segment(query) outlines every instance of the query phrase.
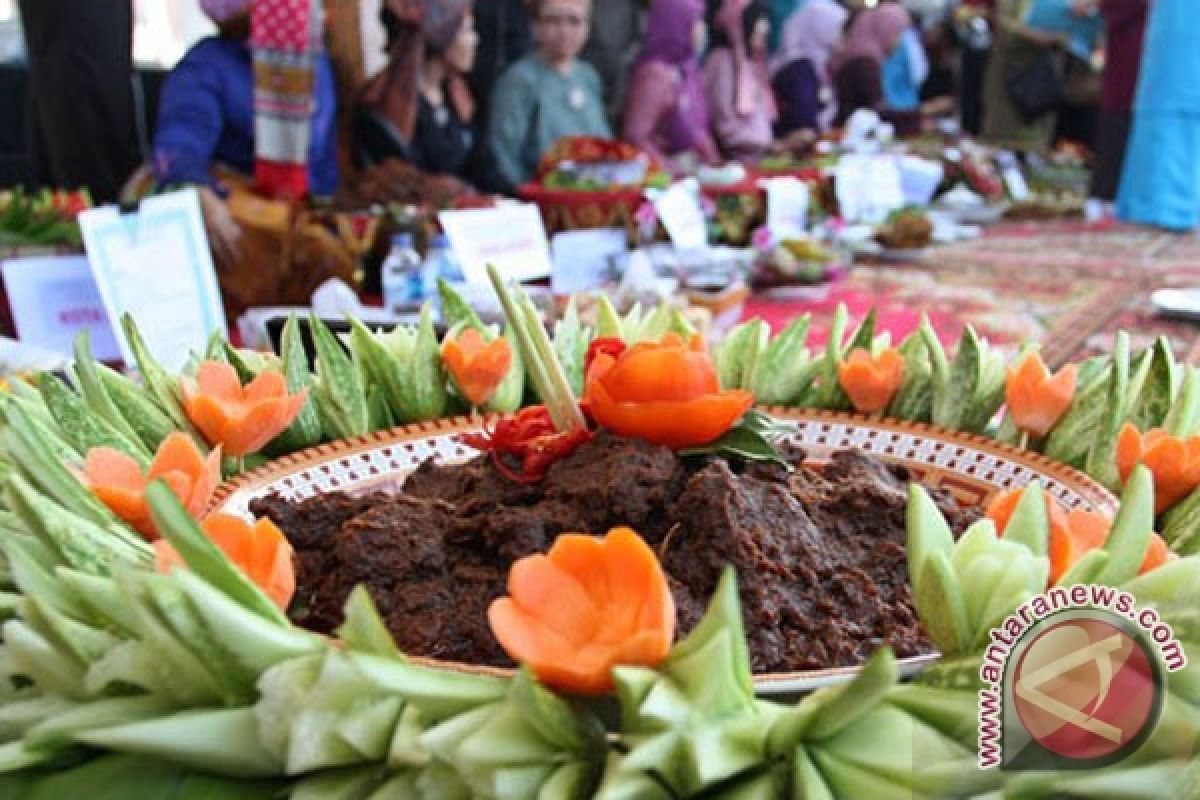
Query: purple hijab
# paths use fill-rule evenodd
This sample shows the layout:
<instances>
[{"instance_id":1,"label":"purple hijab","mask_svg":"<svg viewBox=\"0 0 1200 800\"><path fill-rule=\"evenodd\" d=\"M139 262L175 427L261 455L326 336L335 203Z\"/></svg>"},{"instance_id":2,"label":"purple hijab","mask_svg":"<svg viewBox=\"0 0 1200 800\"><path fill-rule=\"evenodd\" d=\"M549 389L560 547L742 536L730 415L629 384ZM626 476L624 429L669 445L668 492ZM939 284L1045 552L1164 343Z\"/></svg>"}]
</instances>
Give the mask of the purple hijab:
<instances>
[{"instance_id":1,"label":"purple hijab","mask_svg":"<svg viewBox=\"0 0 1200 800\"><path fill-rule=\"evenodd\" d=\"M676 153L695 149L699 139L708 136L709 120L707 102L698 55L695 51L692 35L696 22L704 18L704 0L653 0L647 16L646 33L641 53L634 67L635 72L646 63L660 62L676 69L681 79L674 113L660 131L669 151Z\"/></svg>"}]
</instances>

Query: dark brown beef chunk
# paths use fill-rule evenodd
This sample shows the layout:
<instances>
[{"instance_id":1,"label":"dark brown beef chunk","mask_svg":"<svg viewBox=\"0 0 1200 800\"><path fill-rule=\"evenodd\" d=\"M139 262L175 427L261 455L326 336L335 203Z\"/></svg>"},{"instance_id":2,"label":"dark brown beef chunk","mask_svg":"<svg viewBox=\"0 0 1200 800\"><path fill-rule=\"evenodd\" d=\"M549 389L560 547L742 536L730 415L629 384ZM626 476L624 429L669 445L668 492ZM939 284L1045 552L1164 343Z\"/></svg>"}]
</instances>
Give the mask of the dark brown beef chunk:
<instances>
[{"instance_id":1,"label":"dark brown beef chunk","mask_svg":"<svg viewBox=\"0 0 1200 800\"><path fill-rule=\"evenodd\" d=\"M631 525L660 553L676 603L680 635L685 635L701 619L726 563L736 568L754 670L781 672L859 663L881 645L891 645L901 657L930 651L930 644L919 627L907 581L904 550L908 474L855 451L836 454L823 469L798 468L790 472L778 465L731 463L715 457L681 460L666 448L603 434L551 468L543 482L530 486L510 482L486 457L448 468L426 463L408 479L402 496L379 494L356 498L335 492L297 505L270 497L254 507L274 519L295 544L300 565L298 602L290 610L295 621L328 632L340 624L344 601L355 584L364 582L404 652L462 662L505 666L511 664L489 629L485 613L492 600L505 594L508 571L514 560L549 549L557 535L567 531L601 534L618 525ZM960 509L945 493L932 493L958 532L979 513Z\"/></svg>"},{"instance_id":2,"label":"dark brown beef chunk","mask_svg":"<svg viewBox=\"0 0 1200 800\"><path fill-rule=\"evenodd\" d=\"M257 516L268 518L284 531L295 551L297 589L289 611L294 622L325 633L340 623L341 605L332 608L323 588L326 578L338 568L333 561L334 543L342 526L351 519L390 499L390 494L374 493L357 496L337 492L317 496L297 503L291 502L276 494L251 502L250 511ZM335 595L345 597L334 587Z\"/></svg>"},{"instance_id":3,"label":"dark brown beef chunk","mask_svg":"<svg viewBox=\"0 0 1200 800\"><path fill-rule=\"evenodd\" d=\"M449 468L440 467L431 459L425 461L405 482L403 488L404 493L413 497L441 500L454 505L483 511L500 506L527 505L535 502L542 495L538 486L522 484L511 481L494 468L489 456L481 456L467 463Z\"/></svg>"},{"instance_id":4,"label":"dark brown beef chunk","mask_svg":"<svg viewBox=\"0 0 1200 800\"><path fill-rule=\"evenodd\" d=\"M833 562L826 539L785 484L764 482L751 478L737 478L723 461L713 461L689 480L675 507L672 524L678 527L663 554L664 566L686 584L706 596L712 594L725 564L733 564L744 584L791 576L798 565L829 567Z\"/></svg>"},{"instance_id":5,"label":"dark brown beef chunk","mask_svg":"<svg viewBox=\"0 0 1200 800\"><path fill-rule=\"evenodd\" d=\"M604 433L552 467L542 483L544 497L552 506L570 508L578 517L577 531L602 534L615 524L626 525L653 539L651 532L658 528L668 506L678 492L685 476L683 464L670 449L639 440L616 437Z\"/></svg>"},{"instance_id":6,"label":"dark brown beef chunk","mask_svg":"<svg viewBox=\"0 0 1200 800\"><path fill-rule=\"evenodd\" d=\"M386 588L415 576L435 578L445 576L445 554L440 531L445 529L448 507L441 503L400 495L361 514L343 525L334 544L334 557L350 583L366 582Z\"/></svg>"},{"instance_id":7,"label":"dark brown beef chunk","mask_svg":"<svg viewBox=\"0 0 1200 800\"><path fill-rule=\"evenodd\" d=\"M293 547L299 550L317 549L322 550L329 548L334 540L339 529L346 521L390 499L391 495L383 493L352 495L340 492L330 492L298 502L291 502L276 494L250 502L250 512L260 517L265 516L286 532Z\"/></svg>"},{"instance_id":8,"label":"dark brown beef chunk","mask_svg":"<svg viewBox=\"0 0 1200 800\"><path fill-rule=\"evenodd\" d=\"M786 624L788 618L804 616L797 608L796 589L802 595L815 588L817 572L831 570L838 561L826 536L822 534L784 482L735 476L724 462L714 461L692 477L678 502L673 520L675 527L663 551L664 568L686 588L681 618L683 629L696 625L725 565L732 563L738 572L740 593L754 665L757 670L772 670L794 663L795 626Z\"/></svg>"}]
</instances>

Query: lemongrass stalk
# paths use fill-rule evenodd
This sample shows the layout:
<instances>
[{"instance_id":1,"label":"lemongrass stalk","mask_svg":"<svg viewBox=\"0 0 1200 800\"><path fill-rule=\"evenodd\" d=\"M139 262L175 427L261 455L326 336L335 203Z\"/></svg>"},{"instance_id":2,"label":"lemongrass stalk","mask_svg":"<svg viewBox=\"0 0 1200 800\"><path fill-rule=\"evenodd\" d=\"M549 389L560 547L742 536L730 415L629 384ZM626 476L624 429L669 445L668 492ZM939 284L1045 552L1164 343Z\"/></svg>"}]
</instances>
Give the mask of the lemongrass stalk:
<instances>
[{"instance_id":1,"label":"lemongrass stalk","mask_svg":"<svg viewBox=\"0 0 1200 800\"><path fill-rule=\"evenodd\" d=\"M529 298L522 290L518 289L518 301L536 350L536 357L545 365L550 381L550 390L563 420L564 430L569 431L586 429L586 421L579 409L577 400L551 342L542 325L539 314Z\"/></svg>"},{"instance_id":2,"label":"lemongrass stalk","mask_svg":"<svg viewBox=\"0 0 1200 800\"><path fill-rule=\"evenodd\" d=\"M565 418L561 416L553 395L546 364L537 357L537 349L532 339L533 332L527 329L526 321L508 286L493 265L489 265L488 272L494 288L512 328L521 358L527 369L533 386L546 407L556 427L562 430L569 430Z\"/></svg>"},{"instance_id":3,"label":"lemongrass stalk","mask_svg":"<svg viewBox=\"0 0 1200 800\"><path fill-rule=\"evenodd\" d=\"M536 389L548 411L555 426L560 432L569 432L586 428L586 422L584 418L543 326L535 311L531 314L532 303L519 287L514 295L494 265L489 265L488 273L515 335L521 355Z\"/></svg>"}]
</instances>

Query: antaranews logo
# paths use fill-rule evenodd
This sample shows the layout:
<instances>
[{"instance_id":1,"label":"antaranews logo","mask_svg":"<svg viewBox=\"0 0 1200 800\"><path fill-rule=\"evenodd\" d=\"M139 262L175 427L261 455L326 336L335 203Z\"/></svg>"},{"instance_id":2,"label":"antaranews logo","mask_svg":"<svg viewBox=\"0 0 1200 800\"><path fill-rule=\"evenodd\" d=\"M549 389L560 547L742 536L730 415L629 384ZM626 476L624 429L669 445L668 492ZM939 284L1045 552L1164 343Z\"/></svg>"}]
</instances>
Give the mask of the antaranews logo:
<instances>
[{"instance_id":1,"label":"antaranews logo","mask_svg":"<svg viewBox=\"0 0 1200 800\"><path fill-rule=\"evenodd\" d=\"M1092 769L1116 763L1135 751L1153 733L1163 708L1166 673L1185 668L1187 657L1171 629L1152 608L1137 608L1134 596L1108 586L1078 585L1069 588L1055 587L1020 605L999 628L992 629L980 673L984 686L980 694L979 761L981 768L999 767L1008 771Z\"/></svg>"}]
</instances>

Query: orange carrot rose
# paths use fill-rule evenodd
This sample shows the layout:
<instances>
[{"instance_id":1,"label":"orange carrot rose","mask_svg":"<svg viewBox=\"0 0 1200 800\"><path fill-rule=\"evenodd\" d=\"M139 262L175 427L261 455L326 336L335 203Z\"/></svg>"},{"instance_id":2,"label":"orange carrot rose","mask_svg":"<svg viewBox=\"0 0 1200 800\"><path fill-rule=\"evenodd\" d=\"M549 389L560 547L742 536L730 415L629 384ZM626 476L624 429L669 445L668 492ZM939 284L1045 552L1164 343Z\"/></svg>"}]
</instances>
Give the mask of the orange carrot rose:
<instances>
[{"instance_id":1,"label":"orange carrot rose","mask_svg":"<svg viewBox=\"0 0 1200 800\"><path fill-rule=\"evenodd\" d=\"M1116 458L1119 472L1123 483L1138 463L1144 464L1153 473L1155 496L1155 513L1161 513L1176 504L1200 486L1200 436L1193 436L1185 439L1173 436L1161 429L1154 429L1142 435L1133 424L1127 422L1119 434Z\"/></svg>"},{"instance_id":2,"label":"orange carrot rose","mask_svg":"<svg viewBox=\"0 0 1200 800\"><path fill-rule=\"evenodd\" d=\"M1111 518L1099 512L1076 510L1067 513L1054 499L1047 495L1046 504L1050 525L1048 552L1050 563L1049 584L1054 585L1085 555L1092 550L1103 547L1109 535L1113 522ZM997 531L1002 536L1022 495L1022 488L997 494L987 507L986 516L996 524ZM1161 536L1152 532L1149 547L1138 573L1143 574L1167 562L1172 556Z\"/></svg>"},{"instance_id":3,"label":"orange carrot rose","mask_svg":"<svg viewBox=\"0 0 1200 800\"><path fill-rule=\"evenodd\" d=\"M637 534L628 528L615 528L603 539L577 534L560 535L548 553L529 556L513 563L508 582L509 596L495 600L488 611L489 622L500 644L515 661L528 665L540 681L553 688L580 694L600 694L612 689L611 669L619 665L655 666L668 656L674 635L675 607L665 576L655 554Z\"/></svg>"},{"instance_id":4,"label":"orange carrot rose","mask_svg":"<svg viewBox=\"0 0 1200 800\"><path fill-rule=\"evenodd\" d=\"M703 340L696 335L686 346L678 335L669 334L659 343L641 343L615 356L603 351L595 353L588 367L585 397L596 422L613 433L643 439L678 449L708 444L727 432L754 403L753 393L741 390L720 391L715 368L706 353Z\"/></svg>"},{"instance_id":5,"label":"orange carrot rose","mask_svg":"<svg viewBox=\"0 0 1200 800\"><path fill-rule=\"evenodd\" d=\"M252 526L240 518L232 515L218 513L211 515L201 522L201 527L208 536L227 557L282 610L286 610L295 591L295 578L292 547L280 530L269 519L261 518ZM168 541L160 540L154 543L157 569L160 573L166 573L176 567L184 566L183 560Z\"/></svg>"},{"instance_id":6,"label":"orange carrot rose","mask_svg":"<svg viewBox=\"0 0 1200 800\"><path fill-rule=\"evenodd\" d=\"M1015 368L1009 366L1006 370L1005 396L1008 409L1017 428L1033 437L1044 437L1056 424L1071 404L1075 391L1077 379L1077 371L1075 365L1068 365L1052 376L1037 352L1030 352L1024 356Z\"/></svg>"},{"instance_id":7,"label":"orange carrot rose","mask_svg":"<svg viewBox=\"0 0 1200 800\"><path fill-rule=\"evenodd\" d=\"M442 349L443 361L460 391L473 407L483 406L490 399L511 368L513 352L507 340L500 338L487 343L478 331L472 328L466 328L455 338L447 338Z\"/></svg>"},{"instance_id":8,"label":"orange carrot rose","mask_svg":"<svg viewBox=\"0 0 1200 800\"><path fill-rule=\"evenodd\" d=\"M885 409L901 386L903 381L904 359L896 348L884 349L877 358L863 348L855 348L846 359L837 364L839 381L855 409L863 413L876 413Z\"/></svg>"},{"instance_id":9,"label":"orange carrot rose","mask_svg":"<svg viewBox=\"0 0 1200 800\"><path fill-rule=\"evenodd\" d=\"M187 415L211 444L220 444L230 456L241 457L255 453L290 426L305 405L307 392L289 395L284 377L276 372L263 372L243 388L233 367L220 362L206 361L201 364L194 383L185 377L182 381L183 402Z\"/></svg>"},{"instance_id":10,"label":"orange carrot rose","mask_svg":"<svg viewBox=\"0 0 1200 800\"><path fill-rule=\"evenodd\" d=\"M203 456L190 436L176 432L164 439L145 475L133 458L115 449L104 447L93 448L86 456L82 478L96 496L115 514L149 539L158 538L145 497L146 487L155 480L164 480L192 517L201 518L221 478L221 451L218 446L207 457Z\"/></svg>"}]
</instances>

